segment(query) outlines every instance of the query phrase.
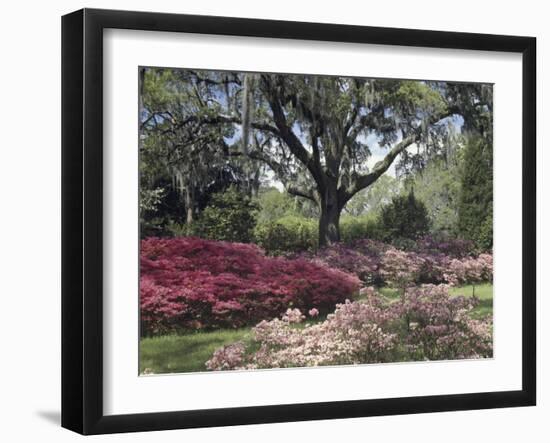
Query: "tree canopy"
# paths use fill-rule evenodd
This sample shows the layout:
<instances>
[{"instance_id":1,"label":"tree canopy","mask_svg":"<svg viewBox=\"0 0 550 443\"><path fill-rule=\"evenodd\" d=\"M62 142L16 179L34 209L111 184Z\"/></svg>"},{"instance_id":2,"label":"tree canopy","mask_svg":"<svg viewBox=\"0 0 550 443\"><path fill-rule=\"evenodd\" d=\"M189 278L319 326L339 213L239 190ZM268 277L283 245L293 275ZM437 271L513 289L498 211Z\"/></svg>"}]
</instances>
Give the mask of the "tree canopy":
<instances>
[{"instance_id":1,"label":"tree canopy","mask_svg":"<svg viewBox=\"0 0 550 443\"><path fill-rule=\"evenodd\" d=\"M475 132L492 143L492 91L490 85L441 82L259 73L246 73L146 68L142 72L140 123L141 132L142 178L151 187L157 177L168 171L185 199L189 222L197 205L197 195L207 193L213 183L236 183L249 193L257 192L262 180L277 179L289 194L309 200L319 208L319 245L340 241L339 222L341 212L354 195L374 184L394 163L400 174L423 168L434 157L444 156L450 145L450 136L457 128ZM375 149L385 153L374 165L369 163Z\"/></svg>"}]
</instances>

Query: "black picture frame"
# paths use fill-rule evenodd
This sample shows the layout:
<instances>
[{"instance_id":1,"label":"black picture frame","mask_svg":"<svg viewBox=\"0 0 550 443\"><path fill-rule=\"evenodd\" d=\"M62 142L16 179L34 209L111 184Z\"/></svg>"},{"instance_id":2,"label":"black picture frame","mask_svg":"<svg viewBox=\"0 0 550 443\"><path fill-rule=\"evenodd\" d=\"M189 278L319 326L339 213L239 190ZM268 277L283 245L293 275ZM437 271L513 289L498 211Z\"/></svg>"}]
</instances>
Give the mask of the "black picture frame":
<instances>
[{"instance_id":1,"label":"black picture frame","mask_svg":"<svg viewBox=\"0 0 550 443\"><path fill-rule=\"evenodd\" d=\"M83 434L95 434L326 419L525 406L536 405L536 85L536 38L524 37L386 28L158 13L83 9L64 16L62 20L62 426ZM103 262L103 165L103 88L103 30L109 28L326 41L506 52L522 54L523 77L522 118L522 179L523 187L522 242L522 390L476 393L298 404L280 404L263 406L106 416L103 412L102 272Z\"/></svg>"}]
</instances>

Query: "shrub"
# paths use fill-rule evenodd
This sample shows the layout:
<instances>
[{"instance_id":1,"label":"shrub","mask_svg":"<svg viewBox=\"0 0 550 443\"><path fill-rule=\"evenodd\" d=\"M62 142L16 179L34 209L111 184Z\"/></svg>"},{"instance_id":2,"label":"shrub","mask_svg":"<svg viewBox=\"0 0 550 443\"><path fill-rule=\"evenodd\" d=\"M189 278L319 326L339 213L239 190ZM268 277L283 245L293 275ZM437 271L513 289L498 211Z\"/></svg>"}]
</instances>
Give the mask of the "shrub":
<instances>
[{"instance_id":1,"label":"shrub","mask_svg":"<svg viewBox=\"0 0 550 443\"><path fill-rule=\"evenodd\" d=\"M427 285L408 289L403 302L397 305L397 316L406 319L406 332L404 340L410 358L416 360L435 360L492 357L492 321L490 317L480 320L472 319L468 313L477 305L478 300L474 298L450 297L447 285Z\"/></svg>"},{"instance_id":2,"label":"shrub","mask_svg":"<svg viewBox=\"0 0 550 443\"><path fill-rule=\"evenodd\" d=\"M400 250L405 250L407 251L414 250L416 243L414 239L403 237L392 237L387 240L391 245Z\"/></svg>"},{"instance_id":3,"label":"shrub","mask_svg":"<svg viewBox=\"0 0 550 443\"><path fill-rule=\"evenodd\" d=\"M380 258L382 253L390 247L382 242L366 239L362 239L349 244L343 243L338 243L313 251L306 251L293 256L323 263L330 267L354 274L366 284L379 284L382 282L380 274Z\"/></svg>"},{"instance_id":4,"label":"shrub","mask_svg":"<svg viewBox=\"0 0 550 443\"><path fill-rule=\"evenodd\" d=\"M316 250L299 253L291 256L319 262L343 271L354 274L366 284L379 286L385 284L403 289L414 284L438 284L442 283L457 284L476 283L482 281L492 281L493 270L492 265L492 254L482 254L477 257L466 255L466 251L470 251L473 244L467 241L449 239L444 242L439 242L427 237L416 242L415 250L404 251L382 242L366 239L356 241L348 244L340 243ZM438 247L447 253L438 252Z\"/></svg>"},{"instance_id":5,"label":"shrub","mask_svg":"<svg viewBox=\"0 0 550 443\"><path fill-rule=\"evenodd\" d=\"M484 281L492 281L493 275L493 259L492 255L486 254L482 254L475 258L466 258L461 260L453 259L450 263L449 268L445 276L447 281L452 284L473 284Z\"/></svg>"},{"instance_id":6,"label":"shrub","mask_svg":"<svg viewBox=\"0 0 550 443\"><path fill-rule=\"evenodd\" d=\"M420 253L433 254L444 254L453 258L463 258L473 254L475 246L473 242L469 240L459 238L455 238L445 235L430 235L419 238L415 243L413 250Z\"/></svg>"},{"instance_id":7,"label":"shrub","mask_svg":"<svg viewBox=\"0 0 550 443\"><path fill-rule=\"evenodd\" d=\"M374 304L361 303L348 302L338 305L335 312L329 315L324 322L299 328L292 326L305 318L300 311L294 312L290 310L282 319L264 320L253 329L253 342L249 348L241 341L215 351L212 357L206 364L207 369L213 370L232 369L254 369L317 366L324 365L370 363L392 361L390 351L395 345L396 334L383 331L381 327L387 320L385 312ZM251 349L257 349L256 353Z\"/></svg>"},{"instance_id":8,"label":"shrub","mask_svg":"<svg viewBox=\"0 0 550 443\"><path fill-rule=\"evenodd\" d=\"M472 320L468 314L477 301L460 297L450 297L446 285L430 286L408 289L403 300L392 303L383 301L372 288L368 288L368 299L364 302L347 302L337 305L335 312L329 315L324 322L315 324L307 323L304 328L294 326L307 318L297 309L289 309L281 319L260 322L253 330L253 339L248 343L240 342L218 349L206 364L207 370L275 368L374 363L398 361L483 358L492 356L492 325L490 319Z\"/></svg>"},{"instance_id":9,"label":"shrub","mask_svg":"<svg viewBox=\"0 0 550 443\"><path fill-rule=\"evenodd\" d=\"M379 261L377 257L366 255L344 244L335 244L318 250L314 253L310 252L304 252L294 257L305 258L312 261L325 264L330 267L354 274L361 280L366 283L374 283L379 267Z\"/></svg>"},{"instance_id":10,"label":"shrub","mask_svg":"<svg viewBox=\"0 0 550 443\"><path fill-rule=\"evenodd\" d=\"M178 237L185 236L192 236L197 235L198 228L196 222L192 223L178 223L173 221L166 224L166 229L170 236Z\"/></svg>"},{"instance_id":11,"label":"shrub","mask_svg":"<svg viewBox=\"0 0 550 443\"><path fill-rule=\"evenodd\" d=\"M201 237L216 240L240 242L250 243L256 220L257 205L251 201L249 197L232 187L224 192L218 193L213 195L209 204L202 212L199 219L192 227L192 231Z\"/></svg>"},{"instance_id":12,"label":"shrub","mask_svg":"<svg viewBox=\"0 0 550 443\"><path fill-rule=\"evenodd\" d=\"M280 257L267 257L256 245L213 241L196 238L149 238L141 241L140 266L140 298L142 330L144 334L161 333L189 328L195 329L215 327L239 327L279 315L290 307L305 309L315 308L323 314L330 312L336 304L352 296L358 290L359 280L353 275L302 259L292 260Z\"/></svg>"},{"instance_id":13,"label":"shrub","mask_svg":"<svg viewBox=\"0 0 550 443\"><path fill-rule=\"evenodd\" d=\"M382 254L381 263L381 270L380 272L386 283L392 286L403 290L414 283L418 278L423 262L418 255L399 250L395 248L390 248Z\"/></svg>"},{"instance_id":14,"label":"shrub","mask_svg":"<svg viewBox=\"0 0 550 443\"><path fill-rule=\"evenodd\" d=\"M265 249L268 253L277 255L307 251L315 251L318 246L318 220L294 215L287 215L276 220L259 222L254 231L255 242ZM366 215L364 216L343 216L340 221L340 232L343 243L352 243L364 239L380 239L382 235L378 219L374 216Z\"/></svg>"},{"instance_id":15,"label":"shrub","mask_svg":"<svg viewBox=\"0 0 550 443\"><path fill-rule=\"evenodd\" d=\"M256 243L266 250L269 254L278 255L290 252L313 250L318 246L318 223L316 220L295 216L286 216L275 221L270 221L258 224L254 231L254 236Z\"/></svg>"},{"instance_id":16,"label":"shrub","mask_svg":"<svg viewBox=\"0 0 550 443\"><path fill-rule=\"evenodd\" d=\"M416 239L427 234L430 224L427 210L424 204L419 200L415 198L412 187L409 194L393 197L391 203L385 206L381 210L380 221L384 239L388 241L399 238Z\"/></svg>"},{"instance_id":17,"label":"shrub","mask_svg":"<svg viewBox=\"0 0 550 443\"><path fill-rule=\"evenodd\" d=\"M266 189L261 189L257 199L260 210L258 216L258 223L265 223L271 221L276 221L287 216L294 216L308 218L317 218L319 215L319 210L316 204L311 201L298 197L292 196L285 191L281 192L273 187Z\"/></svg>"},{"instance_id":18,"label":"shrub","mask_svg":"<svg viewBox=\"0 0 550 443\"><path fill-rule=\"evenodd\" d=\"M366 214L368 215L354 216L343 216L340 221L340 233L342 241L346 243L350 243L362 239L382 239L382 232L378 217L375 215Z\"/></svg>"}]
</instances>

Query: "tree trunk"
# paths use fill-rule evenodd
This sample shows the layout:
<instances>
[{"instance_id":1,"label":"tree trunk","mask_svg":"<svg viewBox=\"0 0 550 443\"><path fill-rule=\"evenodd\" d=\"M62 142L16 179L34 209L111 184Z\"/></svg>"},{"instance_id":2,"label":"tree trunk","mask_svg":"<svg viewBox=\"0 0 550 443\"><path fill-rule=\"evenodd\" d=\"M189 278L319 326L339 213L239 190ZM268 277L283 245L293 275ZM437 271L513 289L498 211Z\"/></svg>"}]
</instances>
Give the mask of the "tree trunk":
<instances>
[{"instance_id":1,"label":"tree trunk","mask_svg":"<svg viewBox=\"0 0 550 443\"><path fill-rule=\"evenodd\" d=\"M193 211L194 207L193 196L192 191L189 186L185 188L185 198L186 218L186 222L189 226L193 221Z\"/></svg>"},{"instance_id":2,"label":"tree trunk","mask_svg":"<svg viewBox=\"0 0 550 443\"><path fill-rule=\"evenodd\" d=\"M327 246L340 241L340 234L339 223L342 207L338 202L336 190L333 192L329 193L321 198L321 215L319 221L319 247Z\"/></svg>"}]
</instances>

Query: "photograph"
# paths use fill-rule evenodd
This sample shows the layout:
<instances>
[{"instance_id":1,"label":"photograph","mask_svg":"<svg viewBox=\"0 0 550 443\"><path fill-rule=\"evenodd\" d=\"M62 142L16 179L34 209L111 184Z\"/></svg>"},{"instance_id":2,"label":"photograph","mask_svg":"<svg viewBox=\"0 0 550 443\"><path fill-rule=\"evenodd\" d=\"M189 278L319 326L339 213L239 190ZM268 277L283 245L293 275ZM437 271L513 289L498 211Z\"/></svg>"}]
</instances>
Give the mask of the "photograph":
<instances>
[{"instance_id":1,"label":"photograph","mask_svg":"<svg viewBox=\"0 0 550 443\"><path fill-rule=\"evenodd\" d=\"M205 69L139 66L138 73L139 224L139 295L140 317L139 375L236 370L251 370L373 364L488 359L493 357L493 84L437 80L347 77L292 73L238 72Z\"/></svg>"}]
</instances>

